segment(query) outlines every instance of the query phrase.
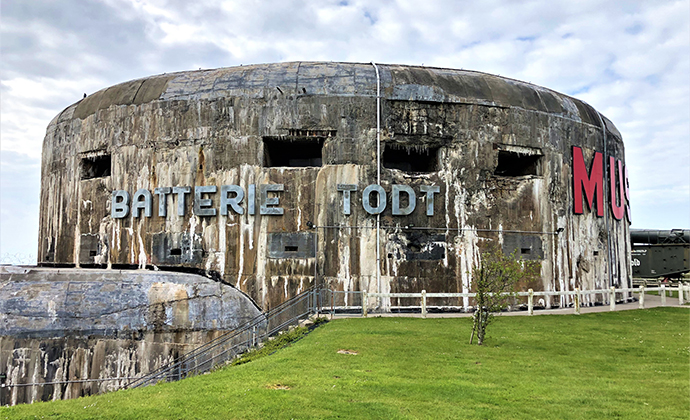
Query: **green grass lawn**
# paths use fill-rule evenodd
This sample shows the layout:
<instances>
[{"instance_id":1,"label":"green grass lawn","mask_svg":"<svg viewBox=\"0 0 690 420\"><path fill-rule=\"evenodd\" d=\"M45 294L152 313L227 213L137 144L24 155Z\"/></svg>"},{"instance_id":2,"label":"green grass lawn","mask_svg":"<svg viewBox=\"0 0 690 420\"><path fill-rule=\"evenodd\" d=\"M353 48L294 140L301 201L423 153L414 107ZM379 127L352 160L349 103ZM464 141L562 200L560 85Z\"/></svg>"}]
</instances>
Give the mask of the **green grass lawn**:
<instances>
[{"instance_id":1,"label":"green grass lawn","mask_svg":"<svg viewBox=\"0 0 690 420\"><path fill-rule=\"evenodd\" d=\"M0 409L0 418L78 419L82 418L177 419L213 418L272 419L372 418L487 419L687 419L690 415L690 311L683 308L659 308L583 315L543 315L531 317L499 317L490 327L485 346L469 345L470 318L442 319L393 318L345 319L326 323L290 346L271 355L183 381L67 401L41 403ZM349 350L358 354L339 354L337 350Z\"/></svg>"}]
</instances>

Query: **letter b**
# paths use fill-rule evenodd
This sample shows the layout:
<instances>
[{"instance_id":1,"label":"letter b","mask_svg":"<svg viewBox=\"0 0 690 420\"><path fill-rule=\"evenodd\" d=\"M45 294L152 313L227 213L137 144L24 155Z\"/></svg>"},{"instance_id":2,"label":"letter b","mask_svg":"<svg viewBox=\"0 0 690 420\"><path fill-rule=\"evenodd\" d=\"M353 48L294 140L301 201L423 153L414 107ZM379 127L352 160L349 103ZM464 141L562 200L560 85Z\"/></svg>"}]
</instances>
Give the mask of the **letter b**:
<instances>
[{"instance_id":1,"label":"letter b","mask_svg":"<svg viewBox=\"0 0 690 420\"><path fill-rule=\"evenodd\" d=\"M114 190L112 194L111 211L111 217L115 219L121 218L125 218L129 213L129 202L130 198L128 192L124 190Z\"/></svg>"}]
</instances>

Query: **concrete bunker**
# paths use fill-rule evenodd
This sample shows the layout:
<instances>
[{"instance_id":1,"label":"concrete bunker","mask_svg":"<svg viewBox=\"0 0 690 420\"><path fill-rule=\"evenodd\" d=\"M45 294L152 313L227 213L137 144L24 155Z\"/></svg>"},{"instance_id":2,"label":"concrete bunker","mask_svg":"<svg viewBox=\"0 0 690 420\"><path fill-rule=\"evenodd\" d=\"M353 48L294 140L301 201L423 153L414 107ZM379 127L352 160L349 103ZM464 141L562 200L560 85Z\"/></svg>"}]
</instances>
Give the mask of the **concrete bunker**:
<instances>
[{"instance_id":1,"label":"concrete bunker","mask_svg":"<svg viewBox=\"0 0 690 420\"><path fill-rule=\"evenodd\" d=\"M196 270L238 288L263 308L274 307L310 285L342 291L415 291L460 292L472 290L471 267L480 261L482 251L491 245L542 262L541 281L532 287L545 290L568 290L630 285L629 204L622 137L612 122L582 101L542 87L502 77L471 71L411 66L346 63L300 62L247 66L153 76L113 86L93 94L67 108L50 124L44 143L41 205L39 263L46 266L158 268L162 270ZM472 305L468 300L452 303L464 309ZM570 297L546 304L568 305Z\"/></svg>"},{"instance_id":2,"label":"concrete bunker","mask_svg":"<svg viewBox=\"0 0 690 420\"><path fill-rule=\"evenodd\" d=\"M32 369L22 359L40 368L57 360L88 360L86 375L106 375L113 366L136 375L153 352L161 363L262 310L275 307L312 286L343 292L472 292L472 269L488 246L541 262L541 278L521 289L560 291L630 287L630 207L623 139L613 123L584 102L540 86L474 71L411 66L352 63L297 62L246 66L152 76L105 88L64 109L49 125L43 145L38 265L61 269L1 275L3 290L27 287L42 298L20 303L7 294L0 300L0 322L9 318L11 340L1 341L2 360L10 361L3 373ZM474 303L467 298L434 298L428 305L470 311ZM411 299L371 300L380 312L416 304ZM91 358L87 349L108 347L118 366ZM99 321L97 337L89 338L81 319ZM545 307L570 305L572 297L545 298ZM75 372L61 371L36 372L37 377L58 378ZM345 307L356 301L353 294L342 294ZM74 282L55 277L69 270ZM150 351L145 349L154 335L158 340ZM26 321L38 313L40 325ZM589 294L582 304L597 304ZM40 346L43 338L52 340L49 347ZM83 338L64 339L75 331ZM15 277L29 276L22 286Z\"/></svg>"}]
</instances>

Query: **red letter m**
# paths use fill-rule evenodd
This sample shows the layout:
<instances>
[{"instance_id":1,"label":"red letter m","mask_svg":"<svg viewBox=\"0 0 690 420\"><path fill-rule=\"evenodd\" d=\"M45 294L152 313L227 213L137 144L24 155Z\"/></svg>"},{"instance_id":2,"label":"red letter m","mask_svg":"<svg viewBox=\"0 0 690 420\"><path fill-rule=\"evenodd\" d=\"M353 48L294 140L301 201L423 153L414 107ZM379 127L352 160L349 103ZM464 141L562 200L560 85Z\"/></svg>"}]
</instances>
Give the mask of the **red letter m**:
<instances>
[{"instance_id":1,"label":"red letter m","mask_svg":"<svg viewBox=\"0 0 690 420\"><path fill-rule=\"evenodd\" d=\"M582 192L584 188L587 203L591 212L593 209L593 202L596 203L597 214L600 218L604 215L603 194L603 158L601 152L595 152L589 176L584 160L582 149L573 145L573 174L574 196L574 210L575 214L583 214L583 201Z\"/></svg>"}]
</instances>

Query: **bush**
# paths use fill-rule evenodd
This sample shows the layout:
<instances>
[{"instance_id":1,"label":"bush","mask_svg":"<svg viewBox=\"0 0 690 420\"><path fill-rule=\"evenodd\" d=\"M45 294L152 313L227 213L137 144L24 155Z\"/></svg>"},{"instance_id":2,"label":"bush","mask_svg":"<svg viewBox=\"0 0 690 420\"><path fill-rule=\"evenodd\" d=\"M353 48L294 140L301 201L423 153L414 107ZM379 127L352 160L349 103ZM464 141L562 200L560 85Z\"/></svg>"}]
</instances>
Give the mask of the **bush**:
<instances>
[{"instance_id":1,"label":"bush","mask_svg":"<svg viewBox=\"0 0 690 420\"><path fill-rule=\"evenodd\" d=\"M531 281L539 275L541 264L536 261L527 261L517 258L514 251L511 255L506 255L496 247L492 247L489 251L482 254L481 262L473 267L472 278L475 287L476 299L476 308L473 319L473 326L470 341L471 345L476 332L478 345L482 345L486 334L486 330L493 317L493 312L499 312L506 307L509 298L514 297L511 293L519 281Z\"/></svg>"}]
</instances>

